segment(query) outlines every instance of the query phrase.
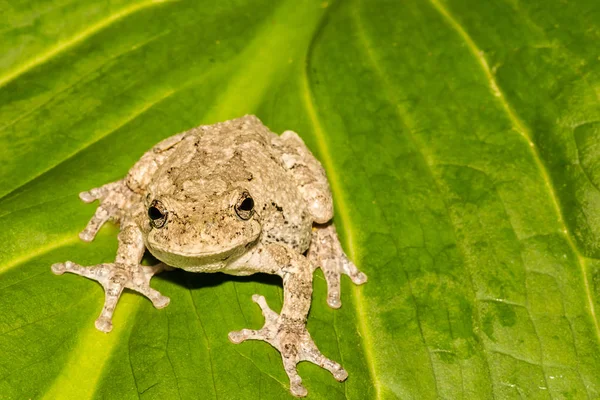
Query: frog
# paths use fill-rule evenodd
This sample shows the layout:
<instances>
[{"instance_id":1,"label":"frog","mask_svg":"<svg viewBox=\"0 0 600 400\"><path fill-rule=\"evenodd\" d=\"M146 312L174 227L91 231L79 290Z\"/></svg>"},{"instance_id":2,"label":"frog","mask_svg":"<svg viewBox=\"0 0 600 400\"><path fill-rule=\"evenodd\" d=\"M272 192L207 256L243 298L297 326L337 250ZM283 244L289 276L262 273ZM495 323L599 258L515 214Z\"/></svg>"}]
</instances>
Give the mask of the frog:
<instances>
[{"instance_id":1,"label":"frog","mask_svg":"<svg viewBox=\"0 0 600 400\"><path fill-rule=\"evenodd\" d=\"M280 352L291 393L300 398L308 394L297 371L297 363L309 361L327 370L341 383L349 374L340 364L324 356L314 342L306 327L312 296L313 274L318 267L322 270L327 286L327 304L333 308L341 307L340 276L346 275L359 286L368 279L345 254L333 222L334 207L330 185L324 168L297 133L288 130L279 135L272 132L255 115L246 116L210 125L203 125L164 139L148 151L133 165L124 178L81 193L80 198L86 203L99 202L95 213L79 236L83 241L91 242L104 224L109 220L120 225L115 262L86 266L69 261L54 264L51 268L56 275L71 273L97 281L105 291L104 305L94 327L107 334L113 328L112 317L121 295L126 288L147 297L157 309L168 306L170 299L149 285L154 275L177 268L196 273L218 272L238 276L246 276L258 273L278 275L283 281L283 305L279 313L271 309L262 295L256 294L251 298L261 309L265 322L261 329L245 329L229 332L228 339L235 344L250 340L265 341ZM141 261L146 249L160 262L155 266L142 265Z\"/></svg>"}]
</instances>

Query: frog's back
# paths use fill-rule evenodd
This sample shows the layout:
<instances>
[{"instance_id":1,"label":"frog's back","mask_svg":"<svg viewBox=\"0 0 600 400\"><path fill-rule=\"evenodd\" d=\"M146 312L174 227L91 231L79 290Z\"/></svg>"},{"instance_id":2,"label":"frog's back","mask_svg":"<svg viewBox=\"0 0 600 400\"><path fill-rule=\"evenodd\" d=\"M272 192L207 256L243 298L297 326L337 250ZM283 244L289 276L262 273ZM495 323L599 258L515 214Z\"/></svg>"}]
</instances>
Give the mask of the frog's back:
<instances>
[{"instance_id":1,"label":"frog's back","mask_svg":"<svg viewBox=\"0 0 600 400\"><path fill-rule=\"evenodd\" d=\"M200 139L199 144L200 148L209 148L215 150L219 149L224 152L244 149L254 147L247 144L255 143L262 148L270 147L270 143L275 134L262 124L258 117L247 115L243 117L211 125L201 126L190 131L193 134Z\"/></svg>"}]
</instances>

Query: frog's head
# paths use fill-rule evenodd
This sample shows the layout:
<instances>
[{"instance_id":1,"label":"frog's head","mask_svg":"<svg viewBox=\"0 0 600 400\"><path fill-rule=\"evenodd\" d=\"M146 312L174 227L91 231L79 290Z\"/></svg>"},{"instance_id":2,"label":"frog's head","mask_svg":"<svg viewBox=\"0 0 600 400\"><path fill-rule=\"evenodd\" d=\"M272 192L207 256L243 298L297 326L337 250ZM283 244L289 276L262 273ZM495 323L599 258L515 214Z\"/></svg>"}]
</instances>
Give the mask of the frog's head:
<instances>
[{"instance_id":1,"label":"frog's head","mask_svg":"<svg viewBox=\"0 0 600 400\"><path fill-rule=\"evenodd\" d=\"M176 190L161 191L160 185L150 190L146 198L145 212L140 223L145 238L146 246L155 257L171 266L197 272L222 269L227 261L242 254L256 242L261 232L261 225L258 214L254 211L255 201L247 189L237 186L225 185L221 182L205 182L186 182Z\"/></svg>"}]
</instances>

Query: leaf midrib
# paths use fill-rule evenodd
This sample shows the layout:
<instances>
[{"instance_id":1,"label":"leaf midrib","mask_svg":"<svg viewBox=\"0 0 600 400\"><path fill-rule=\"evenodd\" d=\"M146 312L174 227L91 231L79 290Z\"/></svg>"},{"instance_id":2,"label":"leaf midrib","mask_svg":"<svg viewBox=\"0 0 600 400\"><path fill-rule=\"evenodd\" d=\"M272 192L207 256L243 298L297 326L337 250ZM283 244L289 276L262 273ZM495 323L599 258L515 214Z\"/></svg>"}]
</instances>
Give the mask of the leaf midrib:
<instances>
[{"instance_id":1,"label":"leaf midrib","mask_svg":"<svg viewBox=\"0 0 600 400\"><path fill-rule=\"evenodd\" d=\"M337 200L339 216L342 221L348 235L347 246L350 257L353 261L357 259L357 253L354 246L356 241L354 232L355 228L348 212L348 208L345 197L341 188L340 179L337 173L331 158L331 152L328 147L325 137L324 131L320 123L311 94L310 86L308 76L310 53L321 26L320 26L315 33L307 54L305 66L301 84L304 101L315 136L317 147L328 176L332 192ZM374 346L371 339L372 337L367 321L366 313L363 307L364 299L362 295L361 288L353 284L352 287L352 292L354 299L353 303L357 317L358 326L361 337L361 341L369 371L370 377L374 387L377 400L382 398L381 383L376 372L373 352Z\"/></svg>"},{"instance_id":2,"label":"leaf midrib","mask_svg":"<svg viewBox=\"0 0 600 400\"><path fill-rule=\"evenodd\" d=\"M324 139L324 134L313 106L308 87L305 86L305 102L309 115L310 120L313 125L317 146L321 155L323 164L328 172L328 176L332 192L333 192L339 206L337 210L345 228L348 236L347 244L350 257L353 261L357 259L357 253L354 246L356 241L354 237L355 228L347 210L348 206L341 190L341 184L330 159L328 147ZM360 288L353 284L352 291L355 301L353 301L355 308L359 330L361 335L361 341L369 370L370 376L376 391L376 398L381 400L381 383L377 377L374 360L373 351L374 346L371 340L372 336L368 327L366 313L363 307L364 300ZM309 85L306 81L305 85Z\"/></svg>"},{"instance_id":3,"label":"leaf midrib","mask_svg":"<svg viewBox=\"0 0 600 400\"><path fill-rule=\"evenodd\" d=\"M373 53L369 42L366 36L366 31L361 21L358 10L360 6L358 0L356 0L352 15L354 22L357 27L358 37L370 63L376 72L390 102L396 105L401 104L390 90L391 85L388 79L379 66ZM417 139L412 129L406 121L406 113L397 105L395 109L399 120L405 128L410 140L414 145L426 168L438 192L441 193L438 183L431 167L431 155L424 151L425 147L421 141ZM430 349L422 329L417 305L413 295L409 277L405 274L410 292L410 295L413 300L418 325L421 338L427 351L437 396L439 397L438 384ZM441 200L448 217L454 238L457 238L455 224L452 219L450 211L446 202ZM484 350L482 358L485 364L485 369L491 384L492 378L488 360ZM475 285L471 274L469 270L468 276L473 291L475 291ZM476 317L479 326L481 319L477 308ZM459 362L459 369L462 378L462 366ZM492 384L491 390L492 398L495 398ZM475 293L473 293L473 300L476 301ZM385 219L385 213L383 210L382 213Z\"/></svg>"}]
</instances>

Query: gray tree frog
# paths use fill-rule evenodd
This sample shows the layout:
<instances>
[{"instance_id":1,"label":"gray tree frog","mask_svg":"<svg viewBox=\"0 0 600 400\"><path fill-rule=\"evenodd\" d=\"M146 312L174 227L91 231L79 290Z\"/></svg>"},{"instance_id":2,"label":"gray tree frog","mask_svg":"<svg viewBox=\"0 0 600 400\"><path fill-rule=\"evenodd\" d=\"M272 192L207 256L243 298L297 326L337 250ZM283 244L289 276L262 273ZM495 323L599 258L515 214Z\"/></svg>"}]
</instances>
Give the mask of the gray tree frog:
<instances>
[{"instance_id":1,"label":"gray tree frog","mask_svg":"<svg viewBox=\"0 0 600 400\"><path fill-rule=\"evenodd\" d=\"M113 311L124 288L131 289L148 297L156 308L166 307L170 300L148 285L153 275L175 267L194 272L221 272L234 275L248 275L256 273L277 274L283 279L284 299L280 315L270 309L263 296L255 295L251 298L262 310L266 322L260 330L244 329L228 334L234 344L250 339L267 341L281 353L285 370L290 380L290 391L296 396L305 396L307 392L297 371L297 363L307 360L329 370L338 381L346 380L348 374L341 365L325 357L316 346L306 328L307 315L311 304L313 271L319 266L323 271L328 285L328 304L334 308L340 307L340 275L347 274L355 284L363 284L368 279L344 254L332 222L333 212L332 196L324 169L296 133L288 130L279 136L272 132L254 115L196 128L165 139L143 155L123 179L79 194L84 202L99 200L100 205L79 238L91 242L102 225L109 220L119 223L118 247L115 262L85 267L69 261L52 265L54 274L73 273L98 281L105 289L105 304L95 325L102 332L111 332ZM162 263L155 266L139 265L146 248Z\"/></svg>"}]
</instances>

